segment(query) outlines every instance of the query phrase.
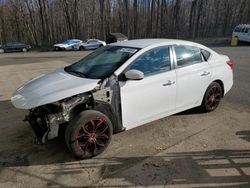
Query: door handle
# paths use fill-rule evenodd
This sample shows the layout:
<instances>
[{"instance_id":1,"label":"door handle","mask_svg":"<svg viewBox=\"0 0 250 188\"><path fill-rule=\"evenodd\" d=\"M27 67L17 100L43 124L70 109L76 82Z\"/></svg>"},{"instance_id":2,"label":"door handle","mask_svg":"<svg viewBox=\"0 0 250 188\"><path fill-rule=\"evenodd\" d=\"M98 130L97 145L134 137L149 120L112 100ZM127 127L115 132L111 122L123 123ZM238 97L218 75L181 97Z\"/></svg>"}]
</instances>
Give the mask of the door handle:
<instances>
[{"instance_id":1,"label":"door handle","mask_svg":"<svg viewBox=\"0 0 250 188\"><path fill-rule=\"evenodd\" d=\"M208 76L210 73L211 72L205 71L200 75L203 76Z\"/></svg>"},{"instance_id":2,"label":"door handle","mask_svg":"<svg viewBox=\"0 0 250 188\"><path fill-rule=\"evenodd\" d=\"M176 83L175 82L175 81L168 80L168 82L163 84L163 86L170 86Z\"/></svg>"}]
</instances>

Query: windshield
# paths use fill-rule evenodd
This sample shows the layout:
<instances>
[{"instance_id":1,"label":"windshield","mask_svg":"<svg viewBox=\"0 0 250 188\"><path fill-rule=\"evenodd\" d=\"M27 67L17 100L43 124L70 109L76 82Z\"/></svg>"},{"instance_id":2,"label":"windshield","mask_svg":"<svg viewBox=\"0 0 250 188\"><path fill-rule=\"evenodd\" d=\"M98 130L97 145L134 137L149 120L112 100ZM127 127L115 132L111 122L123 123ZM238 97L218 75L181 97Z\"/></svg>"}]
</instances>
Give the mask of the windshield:
<instances>
[{"instance_id":1,"label":"windshield","mask_svg":"<svg viewBox=\"0 0 250 188\"><path fill-rule=\"evenodd\" d=\"M107 46L101 48L90 54L78 62L67 67L64 68L66 72L74 74L78 76L83 77L94 79L101 79L105 78L109 76L126 61L132 56L140 49L136 48L127 47L115 46Z\"/></svg>"}]
</instances>

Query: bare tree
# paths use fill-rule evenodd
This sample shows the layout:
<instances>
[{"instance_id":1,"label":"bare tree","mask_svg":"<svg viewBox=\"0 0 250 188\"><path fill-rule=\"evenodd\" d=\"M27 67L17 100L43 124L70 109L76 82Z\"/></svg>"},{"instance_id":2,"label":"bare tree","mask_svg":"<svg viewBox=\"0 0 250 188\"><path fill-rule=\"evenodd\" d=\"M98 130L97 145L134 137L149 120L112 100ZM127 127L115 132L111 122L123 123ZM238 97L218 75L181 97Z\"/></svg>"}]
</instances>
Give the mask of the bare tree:
<instances>
[{"instance_id":1,"label":"bare tree","mask_svg":"<svg viewBox=\"0 0 250 188\"><path fill-rule=\"evenodd\" d=\"M126 34L131 38L164 37L189 38L229 36L235 26L241 23L250 23L250 0L12 0L4 1L0 0L0 43L17 40L30 42L34 46L47 46L53 43L70 38L78 38L83 39L95 37L96 38L105 39L106 34L112 32L120 32Z\"/></svg>"}]
</instances>

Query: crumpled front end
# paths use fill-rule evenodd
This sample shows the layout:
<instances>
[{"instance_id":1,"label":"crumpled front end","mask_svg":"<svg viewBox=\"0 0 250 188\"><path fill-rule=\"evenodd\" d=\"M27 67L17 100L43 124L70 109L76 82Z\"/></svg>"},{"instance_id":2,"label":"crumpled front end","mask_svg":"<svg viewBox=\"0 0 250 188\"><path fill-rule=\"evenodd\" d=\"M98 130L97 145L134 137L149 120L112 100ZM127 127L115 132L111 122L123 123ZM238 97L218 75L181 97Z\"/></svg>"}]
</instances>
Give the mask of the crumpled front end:
<instances>
[{"instance_id":1,"label":"crumpled front end","mask_svg":"<svg viewBox=\"0 0 250 188\"><path fill-rule=\"evenodd\" d=\"M77 95L64 100L49 104L37 107L30 110L28 115L26 116L25 121L28 121L36 136L38 144L42 144L46 143L47 140L51 140L57 137L59 132L59 126L68 122L72 119L76 112L77 111L81 111L87 108L89 104L88 105L89 100L89 96L86 92L86 94Z\"/></svg>"},{"instance_id":2,"label":"crumpled front end","mask_svg":"<svg viewBox=\"0 0 250 188\"><path fill-rule=\"evenodd\" d=\"M66 73L63 68L61 68L47 74L39 76L29 81L22 86L16 90L11 99L12 103L16 108L21 109L31 109L48 104L52 103L80 94L93 90L98 84L99 79L92 79L82 78Z\"/></svg>"},{"instance_id":3,"label":"crumpled front end","mask_svg":"<svg viewBox=\"0 0 250 188\"><path fill-rule=\"evenodd\" d=\"M66 123L72 118L72 114L79 110L83 110L87 108L89 97L91 97L91 92L98 84L99 80L95 79L90 79L78 77L65 72L63 68L62 68L44 75L39 76L27 82L15 91L11 99L12 104L19 109L29 109L29 115L24 119L29 122L36 135L38 143L45 143L47 139L48 141L58 136L59 125Z\"/></svg>"}]
</instances>

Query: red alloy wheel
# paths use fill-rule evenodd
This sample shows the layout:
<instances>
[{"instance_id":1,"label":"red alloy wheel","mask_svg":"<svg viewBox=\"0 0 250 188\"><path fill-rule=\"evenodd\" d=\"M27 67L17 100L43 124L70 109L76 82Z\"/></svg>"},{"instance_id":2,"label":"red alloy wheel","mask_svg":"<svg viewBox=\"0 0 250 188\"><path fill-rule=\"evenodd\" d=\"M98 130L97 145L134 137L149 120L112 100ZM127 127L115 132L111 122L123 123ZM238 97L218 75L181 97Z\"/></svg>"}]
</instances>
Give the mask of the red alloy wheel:
<instances>
[{"instance_id":1,"label":"red alloy wheel","mask_svg":"<svg viewBox=\"0 0 250 188\"><path fill-rule=\"evenodd\" d=\"M102 118L98 118L100 119L94 119L84 124L81 124L75 139L77 145L82 152L84 156L89 155L94 156L98 154L104 150L108 144L110 140L111 135L110 134L110 128L106 121Z\"/></svg>"},{"instance_id":2,"label":"red alloy wheel","mask_svg":"<svg viewBox=\"0 0 250 188\"><path fill-rule=\"evenodd\" d=\"M208 109L212 111L213 110L219 105L222 95L222 91L220 86L216 84L217 85L213 85L209 90L206 97L206 105Z\"/></svg>"}]
</instances>

